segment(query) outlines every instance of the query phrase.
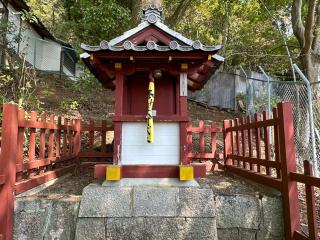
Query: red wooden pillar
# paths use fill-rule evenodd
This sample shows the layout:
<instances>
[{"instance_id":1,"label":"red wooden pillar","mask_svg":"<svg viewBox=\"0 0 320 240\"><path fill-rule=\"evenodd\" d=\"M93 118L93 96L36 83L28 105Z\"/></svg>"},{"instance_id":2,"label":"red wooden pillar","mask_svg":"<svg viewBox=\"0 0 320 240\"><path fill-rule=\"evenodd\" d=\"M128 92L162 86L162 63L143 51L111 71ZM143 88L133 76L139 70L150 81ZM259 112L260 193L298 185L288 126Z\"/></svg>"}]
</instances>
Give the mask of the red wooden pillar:
<instances>
[{"instance_id":1,"label":"red wooden pillar","mask_svg":"<svg viewBox=\"0 0 320 240\"><path fill-rule=\"evenodd\" d=\"M20 127L19 129L18 127L18 131L17 150L17 156L16 163L19 168L21 168L24 160L24 151L25 133L25 128ZM18 113L18 121L24 121L25 119L25 113L24 109L20 109ZM22 180L23 174L23 172L19 172L16 177L17 177L16 181Z\"/></svg>"},{"instance_id":2,"label":"red wooden pillar","mask_svg":"<svg viewBox=\"0 0 320 240\"><path fill-rule=\"evenodd\" d=\"M188 113L187 92L187 75L188 65L186 64L182 64L181 66L181 70L179 82L178 84L179 88L179 103L180 115L183 117L188 117ZM185 165L189 164L188 157L187 158L188 153L187 132L187 122L180 122L180 164Z\"/></svg>"},{"instance_id":3,"label":"red wooden pillar","mask_svg":"<svg viewBox=\"0 0 320 240\"><path fill-rule=\"evenodd\" d=\"M298 197L297 182L290 180L290 172L296 172L296 160L294 138L294 130L291 104L288 102L278 103L279 134L280 155L281 161L281 168L283 200L284 216L285 239L293 239L294 232L300 230L300 222L298 202Z\"/></svg>"},{"instance_id":4,"label":"red wooden pillar","mask_svg":"<svg viewBox=\"0 0 320 240\"><path fill-rule=\"evenodd\" d=\"M123 115L123 104L124 74L123 68L121 63L117 63L115 64L116 76L115 83L116 87L115 92L115 116L118 117ZM121 143L122 127L122 123L120 122L115 122L114 125L114 130L115 128L114 135L114 150L113 163L115 164L119 164L121 160Z\"/></svg>"},{"instance_id":5,"label":"red wooden pillar","mask_svg":"<svg viewBox=\"0 0 320 240\"><path fill-rule=\"evenodd\" d=\"M18 124L18 106L15 104L4 104L3 107L2 137L1 149L0 162L0 175L4 175L5 179L4 183L0 188L0 233L1 239L8 240L13 239L13 226L14 204L14 187L16 179L16 159L17 155Z\"/></svg>"},{"instance_id":6,"label":"red wooden pillar","mask_svg":"<svg viewBox=\"0 0 320 240\"><path fill-rule=\"evenodd\" d=\"M58 128L55 137L56 135L56 158L60 160L61 158L61 129L62 119L60 116L58 117L57 128Z\"/></svg>"},{"instance_id":7,"label":"red wooden pillar","mask_svg":"<svg viewBox=\"0 0 320 240\"><path fill-rule=\"evenodd\" d=\"M180 162L182 165L186 165L190 163L187 156L188 155L188 151L187 134L187 122L180 122Z\"/></svg>"},{"instance_id":8,"label":"red wooden pillar","mask_svg":"<svg viewBox=\"0 0 320 240\"><path fill-rule=\"evenodd\" d=\"M75 132L76 130L74 141L74 154L76 158L78 164L79 162L79 157L81 145L81 121L80 119L76 119L75 122Z\"/></svg>"},{"instance_id":9,"label":"red wooden pillar","mask_svg":"<svg viewBox=\"0 0 320 240\"><path fill-rule=\"evenodd\" d=\"M224 143L224 155L225 165L232 165L232 161L228 157L232 152L232 137L231 132L227 131L228 128L231 127L231 121L229 120L224 120L223 125Z\"/></svg>"}]
</instances>

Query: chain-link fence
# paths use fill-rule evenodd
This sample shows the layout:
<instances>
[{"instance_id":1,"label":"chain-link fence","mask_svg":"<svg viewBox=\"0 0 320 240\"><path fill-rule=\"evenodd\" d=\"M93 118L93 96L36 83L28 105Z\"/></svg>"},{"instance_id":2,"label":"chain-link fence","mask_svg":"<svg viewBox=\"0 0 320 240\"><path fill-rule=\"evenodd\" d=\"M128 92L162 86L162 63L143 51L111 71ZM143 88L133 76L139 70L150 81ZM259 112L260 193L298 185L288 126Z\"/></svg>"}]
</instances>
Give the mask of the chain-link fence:
<instances>
[{"instance_id":1,"label":"chain-link fence","mask_svg":"<svg viewBox=\"0 0 320 240\"><path fill-rule=\"evenodd\" d=\"M269 115L272 115L272 108L276 107L276 104L281 101L291 101L293 108L293 114L295 130L296 155L297 155L298 166L303 166L303 160L310 160L317 167L319 166L320 142L320 82L313 83L310 85L304 81L305 79L298 75L296 81L278 81L266 75L266 80L263 80L247 78L246 102L247 106L247 114L261 113L263 111L269 112Z\"/></svg>"}]
</instances>

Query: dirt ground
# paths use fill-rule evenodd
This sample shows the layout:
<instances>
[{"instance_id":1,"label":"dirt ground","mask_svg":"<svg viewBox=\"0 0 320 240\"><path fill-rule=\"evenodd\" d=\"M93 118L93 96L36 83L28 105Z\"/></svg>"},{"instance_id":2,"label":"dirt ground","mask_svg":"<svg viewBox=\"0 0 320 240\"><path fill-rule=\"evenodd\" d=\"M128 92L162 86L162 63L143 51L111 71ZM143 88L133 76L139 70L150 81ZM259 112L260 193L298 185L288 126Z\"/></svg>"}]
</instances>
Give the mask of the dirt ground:
<instances>
[{"instance_id":1,"label":"dirt ground","mask_svg":"<svg viewBox=\"0 0 320 240\"><path fill-rule=\"evenodd\" d=\"M207 179L199 179L198 181L201 187L210 187L216 194L223 195L252 195L256 196L262 193L263 190L259 187L241 178L222 172L215 172L208 175ZM93 176L92 169L82 169L79 173L68 176L68 177L56 182L56 183L37 193L35 196L42 197L50 197L50 195L70 195L81 196L82 194L83 188L92 183L102 183L102 181L94 179ZM269 191L269 189L265 188L264 193L272 194L272 191Z\"/></svg>"}]
</instances>

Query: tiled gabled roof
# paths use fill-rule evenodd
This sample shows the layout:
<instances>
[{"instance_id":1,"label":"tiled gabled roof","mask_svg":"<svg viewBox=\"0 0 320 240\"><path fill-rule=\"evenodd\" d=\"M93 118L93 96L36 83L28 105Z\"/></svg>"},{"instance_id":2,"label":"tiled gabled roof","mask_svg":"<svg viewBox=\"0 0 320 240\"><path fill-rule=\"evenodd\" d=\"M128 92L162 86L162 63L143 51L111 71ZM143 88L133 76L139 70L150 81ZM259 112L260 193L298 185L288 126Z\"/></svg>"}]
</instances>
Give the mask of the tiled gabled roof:
<instances>
[{"instance_id":1,"label":"tiled gabled roof","mask_svg":"<svg viewBox=\"0 0 320 240\"><path fill-rule=\"evenodd\" d=\"M208 52L213 52L219 50L221 47L221 45L213 46L206 46L202 44L199 40L194 41L185 37L179 33L171 29L163 23L164 19L163 14L163 9L151 5L144 8L143 11L142 18L141 16L142 22L138 26L124 33L124 34L109 41L103 40L99 46L90 46L85 44L81 44L81 48L86 51L93 52L101 51L105 50L114 51L123 51L127 50L140 51L146 51L150 50L161 51L169 51L173 50L178 51L187 51L200 50ZM153 41L148 41L143 47L141 44L137 44L129 40L128 39L150 27L151 25L170 36L173 40L169 44L165 46L162 44L160 45ZM223 58L219 56L219 59L223 61Z\"/></svg>"}]
</instances>

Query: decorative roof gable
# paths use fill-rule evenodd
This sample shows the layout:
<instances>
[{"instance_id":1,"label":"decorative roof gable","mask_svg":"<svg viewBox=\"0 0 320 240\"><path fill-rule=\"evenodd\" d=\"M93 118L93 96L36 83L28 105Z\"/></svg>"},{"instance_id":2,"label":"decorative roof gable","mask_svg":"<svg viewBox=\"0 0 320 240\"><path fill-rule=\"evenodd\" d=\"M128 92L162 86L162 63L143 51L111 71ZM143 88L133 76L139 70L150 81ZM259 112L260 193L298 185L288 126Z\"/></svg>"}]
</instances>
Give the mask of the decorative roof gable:
<instances>
[{"instance_id":1,"label":"decorative roof gable","mask_svg":"<svg viewBox=\"0 0 320 240\"><path fill-rule=\"evenodd\" d=\"M221 46L205 46L198 40L194 41L185 37L164 24L163 9L151 5L144 8L142 12L141 23L136 27L124 33L124 34L109 41L102 40L99 46L91 46L83 44L81 46L85 52L81 54L81 58L90 70L106 88L115 89L115 82L116 74L115 63L120 63L124 65L122 70L124 75L129 75L138 69L140 71L151 71L155 66L169 72L173 75L178 76L182 70L187 73L187 84L189 89L193 91L201 89L209 78L219 67L223 63L224 58L217 54ZM182 69L183 65L186 69Z\"/></svg>"},{"instance_id":2,"label":"decorative roof gable","mask_svg":"<svg viewBox=\"0 0 320 240\"><path fill-rule=\"evenodd\" d=\"M162 7L158 7L151 5L144 8L142 12L141 20L142 22L136 27L124 33L124 34L109 41L103 40L99 46L92 46L81 44L81 48L86 51L93 52L105 50L114 51L122 51L126 50L141 51L155 50L156 51L170 51L174 50L181 51L187 51L200 50L208 52L218 51L221 47L221 45L213 46L206 46L202 44L199 40L194 41L189 39L185 37L179 33L171 29L162 22L164 22L163 11ZM141 45L140 42L136 42L132 41L137 35L142 35L146 32L151 30L149 29L160 32L160 34L155 34L154 38L150 38L152 39L147 41L145 45ZM161 40L161 33L164 35L169 36L170 41L164 44L163 40ZM161 42L159 45L155 38ZM218 58L221 59L220 55Z\"/></svg>"}]
</instances>

